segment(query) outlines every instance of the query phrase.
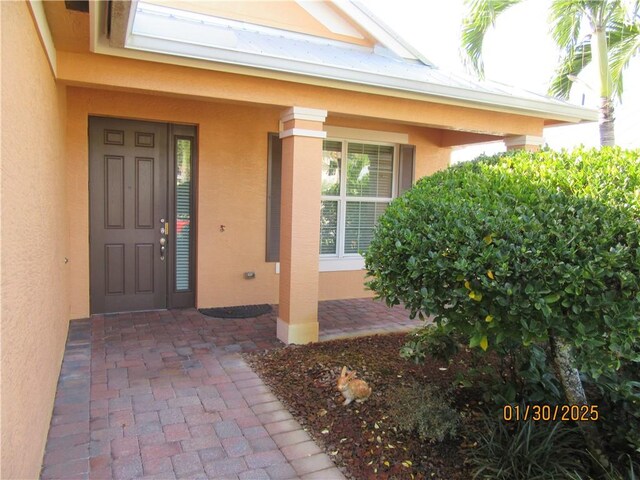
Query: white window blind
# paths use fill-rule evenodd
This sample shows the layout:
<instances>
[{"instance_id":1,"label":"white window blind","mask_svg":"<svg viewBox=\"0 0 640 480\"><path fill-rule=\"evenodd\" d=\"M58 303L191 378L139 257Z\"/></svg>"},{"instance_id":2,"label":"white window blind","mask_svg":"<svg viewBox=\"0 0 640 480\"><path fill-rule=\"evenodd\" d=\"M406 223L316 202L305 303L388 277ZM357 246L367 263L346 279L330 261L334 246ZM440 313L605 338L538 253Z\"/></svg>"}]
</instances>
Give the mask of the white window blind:
<instances>
[{"instance_id":1,"label":"white window blind","mask_svg":"<svg viewBox=\"0 0 640 480\"><path fill-rule=\"evenodd\" d=\"M192 138L177 138L176 143L176 221L175 276L175 291L190 291L190 255L191 233L191 192Z\"/></svg>"},{"instance_id":2,"label":"white window blind","mask_svg":"<svg viewBox=\"0 0 640 480\"><path fill-rule=\"evenodd\" d=\"M320 254L337 254L338 238L338 201L324 200L321 203L321 227Z\"/></svg>"},{"instance_id":3,"label":"white window blind","mask_svg":"<svg viewBox=\"0 0 640 480\"><path fill-rule=\"evenodd\" d=\"M348 143L347 174L347 195L354 197L379 197L392 198L393 153L393 147L354 143Z\"/></svg>"},{"instance_id":4,"label":"white window blind","mask_svg":"<svg viewBox=\"0 0 640 480\"><path fill-rule=\"evenodd\" d=\"M378 219L388 205L388 203L382 202L359 202L347 201L346 206L345 235L344 254L355 254L366 251L373 237L373 231Z\"/></svg>"},{"instance_id":5,"label":"white window blind","mask_svg":"<svg viewBox=\"0 0 640 480\"><path fill-rule=\"evenodd\" d=\"M393 197L395 146L371 143L330 140L324 140L323 147L322 195L320 246L320 254L325 257L336 257L355 256L366 251L372 239L375 224Z\"/></svg>"}]
</instances>

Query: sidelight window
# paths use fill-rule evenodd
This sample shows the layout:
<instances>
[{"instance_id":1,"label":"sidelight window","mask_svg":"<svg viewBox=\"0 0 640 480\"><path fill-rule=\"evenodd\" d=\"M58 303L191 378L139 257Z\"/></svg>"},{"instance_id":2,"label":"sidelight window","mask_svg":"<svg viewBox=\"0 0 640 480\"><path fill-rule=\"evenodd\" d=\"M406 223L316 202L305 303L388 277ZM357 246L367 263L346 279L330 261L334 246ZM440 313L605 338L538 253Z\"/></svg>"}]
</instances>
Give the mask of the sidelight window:
<instances>
[{"instance_id":1,"label":"sidelight window","mask_svg":"<svg viewBox=\"0 0 640 480\"><path fill-rule=\"evenodd\" d=\"M191 219L192 211L191 205L192 191L193 138L176 137L175 145L176 171L175 207L176 211L176 222L175 227L176 237L175 260L175 291L179 292L191 290L190 280L191 276L190 272L191 264L190 259L192 239Z\"/></svg>"}]
</instances>

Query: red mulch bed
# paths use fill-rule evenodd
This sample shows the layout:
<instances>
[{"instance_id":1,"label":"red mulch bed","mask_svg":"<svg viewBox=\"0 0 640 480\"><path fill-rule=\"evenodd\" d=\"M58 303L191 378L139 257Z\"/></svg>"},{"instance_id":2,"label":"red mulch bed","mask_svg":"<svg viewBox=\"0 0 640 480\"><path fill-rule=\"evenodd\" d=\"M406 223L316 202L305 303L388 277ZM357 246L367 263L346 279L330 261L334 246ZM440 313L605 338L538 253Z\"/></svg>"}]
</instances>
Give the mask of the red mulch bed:
<instances>
[{"instance_id":1,"label":"red mulch bed","mask_svg":"<svg viewBox=\"0 0 640 480\"><path fill-rule=\"evenodd\" d=\"M388 405L394 400L394 391L401 385L409 386L416 382L431 383L445 390L451 387L458 372L464 372L470 367L468 352L463 352L455 358L450 366L432 360L423 365L416 365L399 357L399 351L405 340L406 334L391 334L332 341L301 346L290 346L280 349L246 355L247 360L294 416L326 451L348 477L360 480L369 479L439 479L446 480L467 479L472 476L465 462L464 450L469 447L464 438L450 439L434 444L421 441L415 433L405 433L397 430L388 415ZM356 370L359 378L366 380L373 388L372 396L363 404L342 405L343 398L334 385L343 365ZM469 389L456 388L452 394L453 405L462 414L463 422L473 418L478 411L479 399L474 397Z\"/></svg>"}]
</instances>

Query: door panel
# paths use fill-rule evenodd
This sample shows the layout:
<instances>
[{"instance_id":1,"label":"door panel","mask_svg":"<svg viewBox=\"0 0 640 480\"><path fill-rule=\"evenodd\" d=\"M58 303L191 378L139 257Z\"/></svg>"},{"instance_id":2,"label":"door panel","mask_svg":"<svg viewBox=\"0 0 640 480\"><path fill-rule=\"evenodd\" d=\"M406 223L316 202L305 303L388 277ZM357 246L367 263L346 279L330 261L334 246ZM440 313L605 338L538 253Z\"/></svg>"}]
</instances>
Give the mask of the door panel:
<instances>
[{"instance_id":1,"label":"door panel","mask_svg":"<svg viewBox=\"0 0 640 480\"><path fill-rule=\"evenodd\" d=\"M106 217L105 228L109 229L116 228L124 228L125 205L124 168L124 157L109 156L105 158L105 197L104 201L106 209Z\"/></svg>"},{"instance_id":2,"label":"door panel","mask_svg":"<svg viewBox=\"0 0 640 480\"><path fill-rule=\"evenodd\" d=\"M154 244L136 244L136 293L152 293L154 290L154 263L153 261L155 253Z\"/></svg>"},{"instance_id":3,"label":"door panel","mask_svg":"<svg viewBox=\"0 0 640 480\"><path fill-rule=\"evenodd\" d=\"M154 228L154 204L153 200L156 187L154 184L154 171L155 163L153 158L144 158L136 157L136 228Z\"/></svg>"},{"instance_id":4,"label":"door panel","mask_svg":"<svg viewBox=\"0 0 640 480\"><path fill-rule=\"evenodd\" d=\"M125 250L124 245L120 244L105 244L106 285L105 294L110 295L119 295L124 294L125 290L124 254Z\"/></svg>"},{"instance_id":5,"label":"door panel","mask_svg":"<svg viewBox=\"0 0 640 480\"><path fill-rule=\"evenodd\" d=\"M90 151L89 171L90 183L90 250L91 282L91 313L100 313L167 308L167 265L166 254L162 258L160 250L161 226L160 219L167 219L168 125L157 123L93 117L89 121Z\"/></svg>"}]
</instances>

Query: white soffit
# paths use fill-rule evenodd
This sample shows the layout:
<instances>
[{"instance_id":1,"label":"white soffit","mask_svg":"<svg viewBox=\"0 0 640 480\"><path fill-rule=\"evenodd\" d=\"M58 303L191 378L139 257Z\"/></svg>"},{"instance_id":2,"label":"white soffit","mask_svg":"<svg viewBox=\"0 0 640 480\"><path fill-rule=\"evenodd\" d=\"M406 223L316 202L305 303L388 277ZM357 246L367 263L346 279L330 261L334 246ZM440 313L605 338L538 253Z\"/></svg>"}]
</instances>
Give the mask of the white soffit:
<instances>
[{"instance_id":1,"label":"white soffit","mask_svg":"<svg viewBox=\"0 0 640 480\"><path fill-rule=\"evenodd\" d=\"M318 1L300 0L296 0L296 3L333 33L360 39L364 39L360 32L344 19L337 14L327 3Z\"/></svg>"}]
</instances>

